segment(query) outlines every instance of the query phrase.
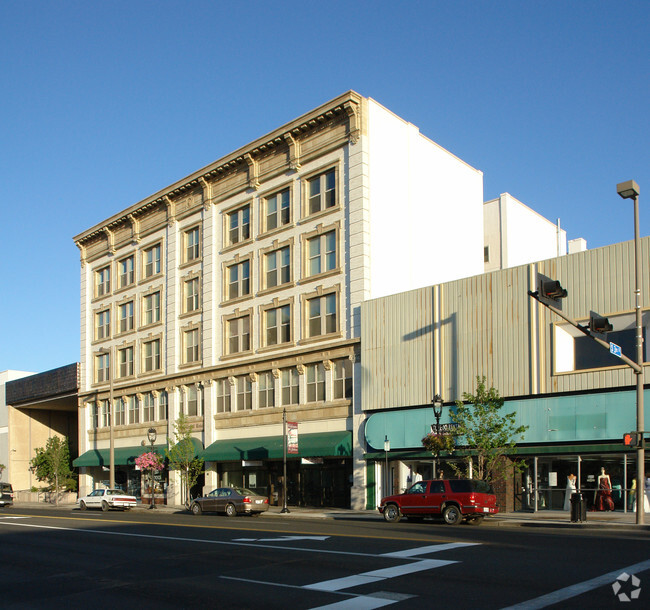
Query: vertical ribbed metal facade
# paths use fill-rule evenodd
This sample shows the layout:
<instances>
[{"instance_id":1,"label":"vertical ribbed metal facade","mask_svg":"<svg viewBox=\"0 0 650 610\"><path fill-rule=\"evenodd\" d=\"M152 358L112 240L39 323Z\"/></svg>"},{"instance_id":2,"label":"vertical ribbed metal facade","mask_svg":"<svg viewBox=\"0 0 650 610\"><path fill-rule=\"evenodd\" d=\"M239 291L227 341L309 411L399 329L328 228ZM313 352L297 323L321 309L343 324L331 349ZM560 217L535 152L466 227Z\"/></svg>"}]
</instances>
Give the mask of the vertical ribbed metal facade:
<instances>
[{"instance_id":1,"label":"vertical ribbed metal facade","mask_svg":"<svg viewBox=\"0 0 650 610\"><path fill-rule=\"evenodd\" d=\"M633 371L622 363L620 367L555 374L553 367L553 326L563 321L528 296L528 290L534 290L536 272L560 281L569 293L562 306L567 316L586 324L591 310L607 316L634 312L634 254L633 241L619 244L442 284L363 303L361 309L362 398L364 411L427 404L439 392L447 403L475 389L477 376L483 376L505 397L584 391L631 386L635 383ZM650 237L642 240L643 281L642 300L646 310L650 305L648 271Z\"/></svg>"}]
</instances>

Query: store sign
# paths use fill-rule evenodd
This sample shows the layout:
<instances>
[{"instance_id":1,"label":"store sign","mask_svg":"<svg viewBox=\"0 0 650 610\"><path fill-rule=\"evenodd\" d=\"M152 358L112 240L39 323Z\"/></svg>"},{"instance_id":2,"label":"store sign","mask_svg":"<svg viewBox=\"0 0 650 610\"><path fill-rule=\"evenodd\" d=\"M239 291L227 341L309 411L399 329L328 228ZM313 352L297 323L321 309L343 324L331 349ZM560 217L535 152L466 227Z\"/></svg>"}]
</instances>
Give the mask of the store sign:
<instances>
[{"instance_id":1,"label":"store sign","mask_svg":"<svg viewBox=\"0 0 650 610\"><path fill-rule=\"evenodd\" d=\"M314 458L302 458L301 460L301 464L306 465L314 465L323 464L323 458L321 457L316 457Z\"/></svg>"},{"instance_id":2,"label":"store sign","mask_svg":"<svg viewBox=\"0 0 650 610\"><path fill-rule=\"evenodd\" d=\"M299 454L298 443L298 422L287 422L287 454Z\"/></svg>"},{"instance_id":3,"label":"store sign","mask_svg":"<svg viewBox=\"0 0 650 610\"><path fill-rule=\"evenodd\" d=\"M263 465L263 461L257 460L242 460L242 467L262 467Z\"/></svg>"}]
</instances>

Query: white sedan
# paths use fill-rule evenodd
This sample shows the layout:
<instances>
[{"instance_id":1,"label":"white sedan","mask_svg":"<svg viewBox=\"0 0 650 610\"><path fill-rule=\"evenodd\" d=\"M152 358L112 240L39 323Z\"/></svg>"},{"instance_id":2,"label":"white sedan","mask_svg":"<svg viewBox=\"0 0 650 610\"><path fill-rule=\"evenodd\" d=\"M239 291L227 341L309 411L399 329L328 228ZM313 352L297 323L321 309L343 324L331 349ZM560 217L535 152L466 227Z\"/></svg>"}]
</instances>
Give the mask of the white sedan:
<instances>
[{"instance_id":1,"label":"white sedan","mask_svg":"<svg viewBox=\"0 0 650 610\"><path fill-rule=\"evenodd\" d=\"M80 510L85 510L88 508L100 508L104 511L114 508L119 508L123 510L127 510L137 505L137 500L135 497L117 489L96 489L88 495L78 500Z\"/></svg>"}]
</instances>

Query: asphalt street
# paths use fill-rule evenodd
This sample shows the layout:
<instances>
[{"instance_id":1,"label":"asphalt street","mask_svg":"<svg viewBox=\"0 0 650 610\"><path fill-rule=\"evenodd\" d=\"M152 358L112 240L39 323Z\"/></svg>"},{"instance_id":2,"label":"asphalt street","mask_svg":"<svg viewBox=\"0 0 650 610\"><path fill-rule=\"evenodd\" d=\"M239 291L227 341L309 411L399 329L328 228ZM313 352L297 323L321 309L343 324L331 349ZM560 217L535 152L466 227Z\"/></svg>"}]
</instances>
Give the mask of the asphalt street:
<instances>
[{"instance_id":1,"label":"asphalt street","mask_svg":"<svg viewBox=\"0 0 650 610\"><path fill-rule=\"evenodd\" d=\"M429 608L441 606L460 608L571 608L650 607L650 533L632 528L566 528L552 522L531 527L446 526L439 523L386 523L372 516L353 515L327 519L312 519L296 515L286 520L275 515L229 518L213 515L194 516L180 511L82 512L72 508L52 509L16 507L0 514L0 539L4 552L0 561L0 588L3 608L47 608L79 607L108 608L180 608L222 606L237 608Z\"/></svg>"}]
</instances>

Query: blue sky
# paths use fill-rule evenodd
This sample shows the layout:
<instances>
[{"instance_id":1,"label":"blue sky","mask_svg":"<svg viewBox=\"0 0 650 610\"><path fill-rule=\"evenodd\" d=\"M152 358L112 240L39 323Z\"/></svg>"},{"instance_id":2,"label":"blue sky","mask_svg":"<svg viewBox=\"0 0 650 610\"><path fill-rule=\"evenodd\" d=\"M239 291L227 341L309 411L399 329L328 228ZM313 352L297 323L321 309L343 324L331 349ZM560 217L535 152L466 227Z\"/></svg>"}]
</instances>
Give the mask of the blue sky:
<instances>
[{"instance_id":1,"label":"blue sky","mask_svg":"<svg viewBox=\"0 0 650 610\"><path fill-rule=\"evenodd\" d=\"M179 179L351 88L372 98L420 128L421 132L484 173L484 199L508 192L567 230L568 238L584 237L592 248L633 238L632 205L616 196L615 183L634 178L641 187L641 233L648 236L650 228L650 114L647 103L650 98L650 1L442 2L338 1L319 2L95 1L19 1L0 5L0 285L0 369L43 371L79 360L79 253L71 237Z\"/></svg>"}]
</instances>

